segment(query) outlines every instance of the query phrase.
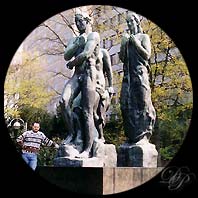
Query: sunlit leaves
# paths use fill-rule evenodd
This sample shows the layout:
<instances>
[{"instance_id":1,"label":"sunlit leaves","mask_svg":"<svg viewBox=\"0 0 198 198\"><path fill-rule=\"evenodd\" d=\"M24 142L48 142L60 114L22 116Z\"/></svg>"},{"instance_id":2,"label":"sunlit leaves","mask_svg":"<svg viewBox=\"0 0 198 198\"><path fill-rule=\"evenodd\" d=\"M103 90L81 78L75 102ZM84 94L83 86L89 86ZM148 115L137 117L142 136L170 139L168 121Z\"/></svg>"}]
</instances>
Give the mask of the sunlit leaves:
<instances>
[{"instance_id":1,"label":"sunlit leaves","mask_svg":"<svg viewBox=\"0 0 198 198\"><path fill-rule=\"evenodd\" d=\"M40 108L44 109L51 99L53 95L53 92L49 90L48 85L48 75L43 69L39 62L30 58L32 57L25 53L21 55L22 62L17 64L11 64L8 70L6 78L4 87L5 99L7 105L5 105L5 112L9 113L8 117L16 117L16 114L20 116L20 112L24 110L23 109L24 106L28 106L34 108ZM15 112L14 114L13 109Z\"/></svg>"}]
</instances>

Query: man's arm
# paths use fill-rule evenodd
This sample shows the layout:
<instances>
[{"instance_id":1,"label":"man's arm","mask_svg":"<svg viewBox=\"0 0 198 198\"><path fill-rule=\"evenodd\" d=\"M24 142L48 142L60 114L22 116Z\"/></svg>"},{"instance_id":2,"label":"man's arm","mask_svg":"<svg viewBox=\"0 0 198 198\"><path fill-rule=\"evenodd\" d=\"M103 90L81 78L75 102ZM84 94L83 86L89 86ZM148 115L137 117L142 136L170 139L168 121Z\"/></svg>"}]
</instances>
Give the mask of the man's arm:
<instances>
[{"instance_id":1,"label":"man's arm","mask_svg":"<svg viewBox=\"0 0 198 198\"><path fill-rule=\"evenodd\" d=\"M59 145L52 140L47 137L46 137L44 133L42 133L42 144L44 144L46 146L50 147L51 146L57 148L59 148Z\"/></svg>"},{"instance_id":2,"label":"man's arm","mask_svg":"<svg viewBox=\"0 0 198 198\"><path fill-rule=\"evenodd\" d=\"M53 146L54 148L59 149L59 145L57 143L53 142Z\"/></svg>"}]
</instances>

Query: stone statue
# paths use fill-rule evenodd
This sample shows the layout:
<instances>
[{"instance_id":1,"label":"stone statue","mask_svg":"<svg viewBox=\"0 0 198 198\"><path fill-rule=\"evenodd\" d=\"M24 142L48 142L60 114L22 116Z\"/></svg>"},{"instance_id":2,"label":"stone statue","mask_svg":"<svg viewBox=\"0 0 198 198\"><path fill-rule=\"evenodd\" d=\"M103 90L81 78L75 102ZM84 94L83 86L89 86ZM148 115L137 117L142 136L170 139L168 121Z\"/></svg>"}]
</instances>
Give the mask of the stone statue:
<instances>
[{"instance_id":1,"label":"stone statue","mask_svg":"<svg viewBox=\"0 0 198 198\"><path fill-rule=\"evenodd\" d=\"M104 114L110 103L110 98L113 92L112 81L112 72L110 58L108 52L104 49L100 49L100 38L98 32L93 32L88 35L86 44L84 50L72 61L67 64L71 69L73 66L78 67L84 67L84 75L82 80L81 97L81 104L84 122L85 140L84 151L77 157L89 157L91 149L93 144L94 134L95 127L98 133L98 138L104 141L103 130L105 120L104 118ZM103 72L107 73L107 77L109 86L108 92L105 88L105 77Z\"/></svg>"},{"instance_id":2,"label":"stone statue","mask_svg":"<svg viewBox=\"0 0 198 198\"><path fill-rule=\"evenodd\" d=\"M117 165L120 167L157 167L157 159L158 153L156 149L155 145L149 142L154 126L156 117L156 113L151 100L151 92L149 78L149 71L150 67L148 62L151 55L151 44L149 36L143 32L140 25L140 21L139 17L136 13L132 12L128 12L126 21L130 32L124 34L121 41L120 58L123 63L123 68L124 74L122 83L121 96L121 103L120 103L123 120L124 131L127 138L126 142L118 148L118 160Z\"/></svg>"},{"instance_id":3,"label":"stone statue","mask_svg":"<svg viewBox=\"0 0 198 198\"><path fill-rule=\"evenodd\" d=\"M79 31L80 35L70 41L70 42L65 50L64 57L67 62L67 67L71 69L75 68L73 76L66 84L64 88L60 103L62 111L69 133L65 140L63 142L61 148L65 150L59 152L58 156L64 156L60 152L65 153L65 156L76 158L86 158L93 157L93 143L98 141L105 142L103 134L103 129L105 125L105 114L110 104L113 92L114 92L112 85L113 79L110 57L107 50L100 47L100 37L98 33L91 31L90 20L89 16L85 13L77 13L75 16L76 25ZM108 83L108 89L106 87Z\"/></svg>"},{"instance_id":4,"label":"stone statue","mask_svg":"<svg viewBox=\"0 0 198 198\"><path fill-rule=\"evenodd\" d=\"M67 127L68 135L64 141L65 144L72 142L76 136L78 134L78 140L82 140L82 134L80 133L81 129L81 124L79 118L78 112L78 108L73 108L74 99L78 100L79 102L79 96L78 98L76 97L80 94L82 78L84 74L84 68L82 67L75 67L75 70L72 77L67 82L64 87L62 94L60 103L65 123L66 127ZM79 36L76 37L70 40L70 41L65 49L64 56L64 60L68 61L75 57L83 51L87 38L87 37L91 30L90 29L90 20L89 16L85 15L77 14L75 16L75 22L77 27L79 31ZM70 68L67 64L68 69L72 69L74 67ZM74 127L74 120L76 121ZM79 131L79 133L76 133L76 131Z\"/></svg>"},{"instance_id":5,"label":"stone statue","mask_svg":"<svg viewBox=\"0 0 198 198\"><path fill-rule=\"evenodd\" d=\"M124 128L126 137L128 138L128 142L132 143L136 143L140 141L147 141L151 138L153 128L155 123L156 113L151 100L151 92L149 78L149 66L148 61L151 55L151 45L149 36L146 34L144 34L140 25L140 20L138 15L133 12L129 12L126 19L129 30L129 33L124 34L121 41L120 58L123 63L123 68L124 74L122 83L121 96L121 108L123 119Z\"/></svg>"}]
</instances>

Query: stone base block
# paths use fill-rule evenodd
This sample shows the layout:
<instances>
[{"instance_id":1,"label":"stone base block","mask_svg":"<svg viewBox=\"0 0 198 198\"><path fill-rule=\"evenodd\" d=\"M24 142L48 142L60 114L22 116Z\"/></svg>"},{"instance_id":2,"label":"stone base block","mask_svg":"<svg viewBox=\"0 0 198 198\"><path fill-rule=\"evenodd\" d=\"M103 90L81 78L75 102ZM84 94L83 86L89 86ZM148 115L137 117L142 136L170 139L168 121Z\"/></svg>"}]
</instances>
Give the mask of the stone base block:
<instances>
[{"instance_id":1,"label":"stone base block","mask_svg":"<svg viewBox=\"0 0 198 198\"><path fill-rule=\"evenodd\" d=\"M115 146L112 144L105 144L101 142L94 142L93 147L93 156L89 158L82 158L67 156L57 156L54 160L54 166L57 167L116 167L117 165L117 155ZM73 153L75 152L70 152Z\"/></svg>"},{"instance_id":2,"label":"stone base block","mask_svg":"<svg viewBox=\"0 0 198 198\"><path fill-rule=\"evenodd\" d=\"M94 142L93 147L93 156L99 158L102 162L103 160L103 167L116 167L117 165L117 154L116 150L115 145L111 144L106 144L99 142Z\"/></svg>"},{"instance_id":3,"label":"stone base block","mask_svg":"<svg viewBox=\"0 0 198 198\"><path fill-rule=\"evenodd\" d=\"M86 159L66 157L59 157L54 159L54 166L57 167L103 167L103 161L96 157L88 158Z\"/></svg>"},{"instance_id":4,"label":"stone base block","mask_svg":"<svg viewBox=\"0 0 198 198\"><path fill-rule=\"evenodd\" d=\"M157 167L157 161L158 153L156 149L154 144L149 143L141 144L130 144L126 143L122 145L121 145L118 150L118 160L117 166L120 167Z\"/></svg>"}]
</instances>

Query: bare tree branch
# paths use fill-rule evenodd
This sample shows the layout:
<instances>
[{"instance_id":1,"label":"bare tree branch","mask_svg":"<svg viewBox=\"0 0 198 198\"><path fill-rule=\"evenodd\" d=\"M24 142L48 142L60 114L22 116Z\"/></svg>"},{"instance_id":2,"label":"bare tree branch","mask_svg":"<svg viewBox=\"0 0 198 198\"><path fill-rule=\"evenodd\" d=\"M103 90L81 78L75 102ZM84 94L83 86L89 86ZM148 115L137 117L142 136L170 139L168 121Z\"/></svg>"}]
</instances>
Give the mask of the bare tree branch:
<instances>
[{"instance_id":1,"label":"bare tree branch","mask_svg":"<svg viewBox=\"0 0 198 198\"><path fill-rule=\"evenodd\" d=\"M61 93L54 88L55 87L49 86L57 95L61 95Z\"/></svg>"},{"instance_id":2,"label":"bare tree branch","mask_svg":"<svg viewBox=\"0 0 198 198\"><path fill-rule=\"evenodd\" d=\"M62 44L61 41L57 38L41 37L43 38L38 38L37 41L39 41L48 40L48 41L60 44Z\"/></svg>"},{"instance_id":3,"label":"bare tree branch","mask_svg":"<svg viewBox=\"0 0 198 198\"><path fill-rule=\"evenodd\" d=\"M65 73L60 72L56 72L51 70L51 71L48 72L54 73L53 77L55 77L59 75L63 76L65 78L71 79L71 77L67 75L63 74Z\"/></svg>"},{"instance_id":4,"label":"bare tree branch","mask_svg":"<svg viewBox=\"0 0 198 198\"><path fill-rule=\"evenodd\" d=\"M58 51L52 52L47 51L45 52L44 52L36 56L29 61L35 61L37 59L42 57L43 56L57 56L55 55L60 56L61 56L65 53L63 52L56 52Z\"/></svg>"},{"instance_id":5,"label":"bare tree branch","mask_svg":"<svg viewBox=\"0 0 198 198\"><path fill-rule=\"evenodd\" d=\"M66 46L60 37L51 27L44 23L43 23L39 26L43 26L49 29L60 41L63 46L66 47Z\"/></svg>"},{"instance_id":6,"label":"bare tree branch","mask_svg":"<svg viewBox=\"0 0 198 198\"><path fill-rule=\"evenodd\" d=\"M60 15L62 19L65 23L72 31L75 35L76 37L77 35L77 34L73 27L72 26L63 14L60 13L59 15Z\"/></svg>"},{"instance_id":7,"label":"bare tree branch","mask_svg":"<svg viewBox=\"0 0 198 198\"><path fill-rule=\"evenodd\" d=\"M48 20L56 24L58 24L63 26L68 25L64 23L66 22L63 23L59 21L50 19Z\"/></svg>"}]
</instances>

